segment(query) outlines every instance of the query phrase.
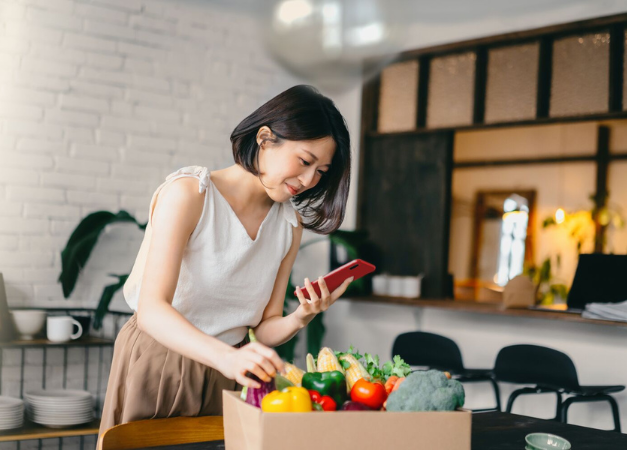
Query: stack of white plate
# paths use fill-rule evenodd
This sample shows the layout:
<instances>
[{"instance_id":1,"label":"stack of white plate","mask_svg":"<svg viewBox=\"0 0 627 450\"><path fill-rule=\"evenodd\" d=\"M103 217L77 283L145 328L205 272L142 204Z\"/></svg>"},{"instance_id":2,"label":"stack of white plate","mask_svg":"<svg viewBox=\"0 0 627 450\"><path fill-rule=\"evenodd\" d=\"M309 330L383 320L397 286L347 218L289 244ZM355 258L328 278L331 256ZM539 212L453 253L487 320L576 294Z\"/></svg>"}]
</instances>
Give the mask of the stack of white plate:
<instances>
[{"instance_id":1,"label":"stack of white plate","mask_svg":"<svg viewBox=\"0 0 627 450\"><path fill-rule=\"evenodd\" d=\"M0 396L0 430L4 430L18 428L23 425L24 411L24 403L22 400L5 396Z\"/></svg>"},{"instance_id":2,"label":"stack of white plate","mask_svg":"<svg viewBox=\"0 0 627 450\"><path fill-rule=\"evenodd\" d=\"M87 391L75 390L33 390L24 395L27 405L27 414L29 419L33 422L50 427L64 427L82 424L93 420L93 399L91 394Z\"/></svg>"}]
</instances>

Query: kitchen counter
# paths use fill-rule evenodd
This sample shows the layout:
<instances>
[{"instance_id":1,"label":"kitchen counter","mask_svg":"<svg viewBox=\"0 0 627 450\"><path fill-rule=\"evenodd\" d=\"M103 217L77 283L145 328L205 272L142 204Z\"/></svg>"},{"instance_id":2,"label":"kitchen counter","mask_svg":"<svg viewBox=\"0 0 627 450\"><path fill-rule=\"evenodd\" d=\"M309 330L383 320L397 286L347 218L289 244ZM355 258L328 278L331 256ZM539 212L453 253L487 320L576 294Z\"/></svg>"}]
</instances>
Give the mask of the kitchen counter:
<instances>
[{"instance_id":1,"label":"kitchen counter","mask_svg":"<svg viewBox=\"0 0 627 450\"><path fill-rule=\"evenodd\" d=\"M542 309L518 308L505 308L502 303L492 303L446 299L415 299L396 297L368 296L364 297L351 297L351 300L367 302L412 306L423 308L430 308L450 310L482 314L526 317L542 319L584 323L607 326L622 327L627 327L627 322L622 322L606 320L600 320L583 318L580 314L560 310Z\"/></svg>"}]
</instances>

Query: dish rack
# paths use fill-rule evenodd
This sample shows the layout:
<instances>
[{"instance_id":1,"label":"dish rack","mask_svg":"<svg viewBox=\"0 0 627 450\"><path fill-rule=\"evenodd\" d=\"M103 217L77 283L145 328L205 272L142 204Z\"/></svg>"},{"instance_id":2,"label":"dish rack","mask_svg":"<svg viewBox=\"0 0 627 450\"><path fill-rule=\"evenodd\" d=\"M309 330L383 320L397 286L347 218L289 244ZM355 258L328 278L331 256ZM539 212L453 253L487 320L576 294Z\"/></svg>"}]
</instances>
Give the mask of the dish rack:
<instances>
[{"instance_id":1,"label":"dish rack","mask_svg":"<svg viewBox=\"0 0 627 450\"><path fill-rule=\"evenodd\" d=\"M94 398L94 420L88 423L76 426L52 428L37 424L25 419L23 427L0 431L0 442L17 441L17 450L20 450L22 440L38 440L38 448L42 448L43 440L56 439L61 450L66 440L78 439L81 450L87 445L91 448L95 447L100 421L100 417L112 354L114 341L120 329L132 313L128 312L109 311L100 330L85 330L82 338L62 343L52 343L44 337L31 340L12 340L8 342L0 342L0 395L24 398L26 385L28 390L36 388L44 389L53 385L58 388L66 389L68 385L68 354L71 349L83 349L82 389L91 393ZM15 388L3 390L4 360L8 355L14 360L19 354L19 391ZM93 316L95 310L82 308L32 308L46 310L49 314L62 315L82 315ZM42 365L30 364L28 357L33 352L42 352ZM57 358L51 359L51 352L58 354L60 349L62 358L61 373L56 373L50 368L59 366ZM39 386L33 385L33 378L40 378ZM96 373L94 385L88 381L94 378L94 368ZM75 376L71 382L76 385ZM36 376L35 371L40 371L40 375Z\"/></svg>"}]
</instances>

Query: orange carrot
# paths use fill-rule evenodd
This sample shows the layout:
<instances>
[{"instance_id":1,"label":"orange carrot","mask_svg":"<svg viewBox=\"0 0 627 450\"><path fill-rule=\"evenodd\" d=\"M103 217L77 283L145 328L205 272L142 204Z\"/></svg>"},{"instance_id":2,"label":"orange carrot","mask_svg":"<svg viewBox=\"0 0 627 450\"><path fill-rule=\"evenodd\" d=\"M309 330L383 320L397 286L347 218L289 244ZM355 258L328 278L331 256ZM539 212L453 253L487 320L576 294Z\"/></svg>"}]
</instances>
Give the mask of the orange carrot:
<instances>
[{"instance_id":1,"label":"orange carrot","mask_svg":"<svg viewBox=\"0 0 627 450\"><path fill-rule=\"evenodd\" d=\"M397 390L399 388L403 381L405 381L406 377L401 377L403 378L399 378L394 385L391 392L393 392Z\"/></svg>"},{"instance_id":2,"label":"orange carrot","mask_svg":"<svg viewBox=\"0 0 627 450\"><path fill-rule=\"evenodd\" d=\"M396 382L398 381L399 377L394 375L389 377L385 384L385 389L388 395L391 392Z\"/></svg>"}]
</instances>

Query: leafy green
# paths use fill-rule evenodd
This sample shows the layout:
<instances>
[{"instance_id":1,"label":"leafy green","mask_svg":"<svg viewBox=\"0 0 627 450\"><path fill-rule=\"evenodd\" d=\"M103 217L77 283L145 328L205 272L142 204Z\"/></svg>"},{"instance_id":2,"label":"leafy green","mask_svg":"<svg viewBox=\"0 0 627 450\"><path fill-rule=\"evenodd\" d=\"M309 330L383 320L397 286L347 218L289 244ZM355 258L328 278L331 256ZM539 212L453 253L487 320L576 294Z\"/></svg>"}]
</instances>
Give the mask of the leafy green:
<instances>
[{"instance_id":1,"label":"leafy green","mask_svg":"<svg viewBox=\"0 0 627 450\"><path fill-rule=\"evenodd\" d=\"M347 352L343 352L337 351L334 352L340 363L345 370L349 369L351 365L349 361L341 360L340 358L341 356L349 354L354 356L357 361L361 360L363 356L359 354L357 350L353 348L352 344Z\"/></svg>"},{"instance_id":2,"label":"leafy green","mask_svg":"<svg viewBox=\"0 0 627 450\"><path fill-rule=\"evenodd\" d=\"M391 376L405 377L409 375L412 371L411 367L407 364L405 362L398 354L393 357L393 361L388 361L383 365L382 369L387 379Z\"/></svg>"},{"instance_id":3,"label":"leafy green","mask_svg":"<svg viewBox=\"0 0 627 450\"><path fill-rule=\"evenodd\" d=\"M368 353L361 354L351 345L347 352L336 351L335 353L338 358L343 355L348 354L352 354L356 360L363 364L364 367L373 378L378 379L386 380L391 376L405 377L411 373L412 371L411 367L398 355L394 356L392 361L388 361L380 367L380 361L378 355L372 355ZM340 362L345 370L350 367L350 363L340 360Z\"/></svg>"}]
</instances>

